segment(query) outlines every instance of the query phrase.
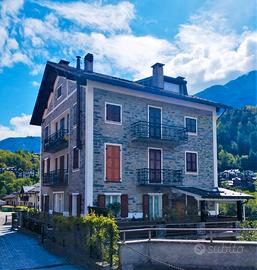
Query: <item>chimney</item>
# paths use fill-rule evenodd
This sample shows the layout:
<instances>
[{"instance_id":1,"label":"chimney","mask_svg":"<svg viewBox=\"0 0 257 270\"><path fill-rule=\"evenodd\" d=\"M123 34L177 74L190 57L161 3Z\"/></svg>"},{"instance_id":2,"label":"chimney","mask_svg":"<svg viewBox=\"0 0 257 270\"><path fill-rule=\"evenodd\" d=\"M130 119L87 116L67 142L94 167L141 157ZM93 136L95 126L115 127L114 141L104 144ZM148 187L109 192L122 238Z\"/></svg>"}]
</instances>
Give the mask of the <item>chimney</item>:
<instances>
[{"instance_id":1,"label":"chimney","mask_svg":"<svg viewBox=\"0 0 257 270\"><path fill-rule=\"evenodd\" d=\"M80 56L76 56L77 59L76 64L76 68L79 69L80 69L80 61L81 57Z\"/></svg>"},{"instance_id":2,"label":"chimney","mask_svg":"<svg viewBox=\"0 0 257 270\"><path fill-rule=\"evenodd\" d=\"M88 72L93 72L93 54L89 53L84 57L84 70Z\"/></svg>"},{"instance_id":3,"label":"chimney","mask_svg":"<svg viewBox=\"0 0 257 270\"><path fill-rule=\"evenodd\" d=\"M152 86L160 88L163 88L164 86L164 81L163 68L164 64L158 63L157 63L152 66L153 71L152 80Z\"/></svg>"}]
</instances>

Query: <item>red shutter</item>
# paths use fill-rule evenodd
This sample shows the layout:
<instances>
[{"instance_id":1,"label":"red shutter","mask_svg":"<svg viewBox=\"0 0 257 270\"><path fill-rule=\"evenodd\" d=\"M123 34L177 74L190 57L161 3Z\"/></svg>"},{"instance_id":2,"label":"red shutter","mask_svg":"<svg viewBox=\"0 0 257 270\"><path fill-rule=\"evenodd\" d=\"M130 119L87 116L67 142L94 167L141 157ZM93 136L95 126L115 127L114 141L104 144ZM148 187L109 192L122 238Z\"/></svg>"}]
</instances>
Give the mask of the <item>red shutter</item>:
<instances>
[{"instance_id":1,"label":"red shutter","mask_svg":"<svg viewBox=\"0 0 257 270\"><path fill-rule=\"evenodd\" d=\"M78 195L77 196L77 216L80 217L81 213L81 206L82 198L80 194Z\"/></svg>"},{"instance_id":2,"label":"red shutter","mask_svg":"<svg viewBox=\"0 0 257 270\"><path fill-rule=\"evenodd\" d=\"M105 206L105 195L103 194L99 194L98 197L98 206L102 208L106 207Z\"/></svg>"},{"instance_id":3,"label":"red shutter","mask_svg":"<svg viewBox=\"0 0 257 270\"><path fill-rule=\"evenodd\" d=\"M144 219L148 219L149 217L149 196L148 194L144 194L143 197L143 217Z\"/></svg>"},{"instance_id":4,"label":"red shutter","mask_svg":"<svg viewBox=\"0 0 257 270\"><path fill-rule=\"evenodd\" d=\"M128 217L128 195L126 194L122 194L121 197L121 217L124 218Z\"/></svg>"},{"instance_id":5,"label":"red shutter","mask_svg":"<svg viewBox=\"0 0 257 270\"><path fill-rule=\"evenodd\" d=\"M69 214L71 217L72 213L72 195L69 195Z\"/></svg>"},{"instance_id":6,"label":"red shutter","mask_svg":"<svg viewBox=\"0 0 257 270\"><path fill-rule=\"evenodd\" d=\"M163 194L162 197L162 209L167 209L169 206L169 201L168 194Z\"/></svg>"},{"instance_id":7,"label":"red shutter","mask_svg":"<svg viewBox=\"0 0 257 270\"><path fill-rule=\"evenodd\" d=\"M106 180L109 181L120 181L120 146L114 145L107 145L106 148Z\"/></svg>"}]
</instances>

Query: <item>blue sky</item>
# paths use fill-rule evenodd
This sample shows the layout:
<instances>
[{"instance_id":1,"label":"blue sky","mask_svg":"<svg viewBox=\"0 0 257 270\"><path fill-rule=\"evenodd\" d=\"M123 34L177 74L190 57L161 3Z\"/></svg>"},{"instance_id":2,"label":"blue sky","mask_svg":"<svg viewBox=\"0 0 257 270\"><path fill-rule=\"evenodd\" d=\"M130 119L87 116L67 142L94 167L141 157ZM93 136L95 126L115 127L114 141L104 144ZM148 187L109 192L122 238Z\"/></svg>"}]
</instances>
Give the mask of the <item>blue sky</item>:
<instances>
[{"instance_id":1,"label":"blue sky","mask_svg":"<svg viewBox=\"0 0 257 270\"><path fill-rule=\"evenodd\" d=\"M164 0L160 1L152 0L116 1L82 1L12 0L1 0L0 6L0 139L13 136L39 135L39 129L28 125L35 101L46 61L58 61L62 58L68 60L75 65L75 55L84 55L88 52L94 53L95 59L95 70L101 72L130 79L137 79L151 74L150 66L157 61L165 64L164 70L167 75L174 76L182 75L188 80L189 92L192 94L214 84L222 84L256 68L257 40L256 17L257 0L214 0Z\"/></svg>"}]
</instances>

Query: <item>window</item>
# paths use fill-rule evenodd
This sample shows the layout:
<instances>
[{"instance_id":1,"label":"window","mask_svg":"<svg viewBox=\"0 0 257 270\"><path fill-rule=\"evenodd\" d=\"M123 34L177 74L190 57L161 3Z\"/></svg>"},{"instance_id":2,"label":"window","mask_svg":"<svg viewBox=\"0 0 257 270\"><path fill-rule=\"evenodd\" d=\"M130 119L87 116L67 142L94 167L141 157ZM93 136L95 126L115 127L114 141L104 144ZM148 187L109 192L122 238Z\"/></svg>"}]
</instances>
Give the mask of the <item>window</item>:
<instances>
[{"instance_id":1,"label":"window","mask_svg":"<svg viewBox=\"0 0 257 270\"><path fill-rule=\"evenodd\" d=\"M70 118L68 113L67 116L67 121L66 119L67 123L67 126L66 124L67 128L67 132L69 132L69 127L70 129L69 125L70 127Z\"/></svg>"},{"instance_id":2,"label":"window","mask_svg":"<svg viewBox=\"0 0 257 270\"><path fill-rule=\"evenodd\" d=\"M72 118L73 118L72 122L73 120L73 126L75 126L77 122L77 104L74 104L73 107Z\"/></svg>"},{"instance_id":3,"label":"window","mask_svg":"<svg viewBox=\"0 0 257 270\"><path fill-rule=\"evenodd\" d=\"M149 217L150 219L154 219L162 217L162 194L150 194L149 197Z\"/></svg>"},{"instance_id":4,"label":"window","mask_svg":"<svg viewBox=\"0 0 257 270\"><path fill-rule=\"evenodd\" d=\"M62 213L64 210L64 193L53 193L53 200L54 198L53 202L54 202L53 208L54 212L58 213Z\"/></svg>"},{"instance_id":5,"label":"window","mask_svg":"<svg viewBox=\"0 0 257 270\"><path fill-rule=\"evenodd\" d=\"M78 198L78 194L72 194L72 214L71 212L72 216L77 216L77 212L78 202L77 204Z\"/></svg>"},{"instance_id":6,"label":"window","mask_svg":"<svg viewBox=\"0 0 257 270\"><path fill-rule=\"evenodd\" d=\"M112 204L119 203L120 205L121 201L120 194L110 194L112 195L106 194L105 197L105 206L107 207Z\"/></svg>"},{"instance_id":7,"label":"window","mask_svg":"<svg viewBox=\"0 0 257 270\"><path fill-rule=\"evenodd\" d=\"M197 173L198 171L198 165L197 158L198 160L197 154L196 152L186 152L186 173Z\"/></svg>"},{"instance_id":8,"label":"window","mask_svg":"<svg viewBox=\"0 0 257 270\"><path fill-rule=\"evenodd\" d=\"M106 103L106 107L105 109L106 113L106 117L105 117L106 122L113 123L121 123L121 105L116 104Z\"/></svg>"},{"instance_id":9,"label":"window","mask_svg":"<svg viewBox=\"0 0 257 270\"><path fill-rule=\"evenodd\" d=\"M195 118L189 117L185 117L185 126L188 133L192 135L192 134L196 135L197 133L197 119Z\"/></svg>"},{"instance_id":10,"label":"window","mask_svg":"<svg viewBox=\"0 0 257 270\"><path fill-rule=\"evenodd\" d=\"M60 130L64 130L65 128L65 118L62 118L60 121Z\"/></svg>"},{"instance_id":11,"label":"window","mask_svg":"<svg viewBox=\"0 0 257 270\"><path fill-rule=\"evenodd\" d=\"M117 182L121 180L121 147L122 146L118 145L107 144L105 148L105 171L106 181L117 181Z\"/></svg>"},{"instance_id":12,"label":"window","mask_svg":"<svg viewBox=\"0 0 257 270\"><path fill-rule=\"evenodd\" d=\"M67 154L66 165L67 170L69 170L69 154Z\"/></svg>"},{"instance_id":13,"label":"window","mask_svg":"<svg viewBox=\"0 0 257 270\"><path fill-rule=\"evenodd\" d=\"M50 127L46 126L44 132L44 136L46 141L47 140L49 135L49 128Z\"/></svg>"},{"instance_id":14,"label":"window","mask_svg":"<svg viewBox=\"0 0 257 270\"><path fill-rule=\"evenodd\" d=\"M76 146L74 149L73 147L73 169L76 170L74 169L79 169L79 150Z\"/></svg>"},{"instance_id":15,"label":"window","mask_svg":"<svg viewBox=\"0 0 257 270\"><path fill-rule=\"evenodd\" d=\"M62 94L62 86L59 86L57 89L57 98L60 98Z\"/></svg>"}]
</instances>

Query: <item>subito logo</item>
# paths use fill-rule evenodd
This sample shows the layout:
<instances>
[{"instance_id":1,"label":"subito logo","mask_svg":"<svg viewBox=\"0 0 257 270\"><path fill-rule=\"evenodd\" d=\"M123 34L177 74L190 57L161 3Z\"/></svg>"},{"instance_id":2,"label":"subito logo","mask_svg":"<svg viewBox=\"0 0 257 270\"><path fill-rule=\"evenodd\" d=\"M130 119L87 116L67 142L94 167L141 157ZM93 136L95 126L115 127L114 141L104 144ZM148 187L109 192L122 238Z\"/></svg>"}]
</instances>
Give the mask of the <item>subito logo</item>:
<instances>
[{"instance_id":1,"label":"subito logo","mask_svg":"<svg viewBox=\"0 0 257 270\"><path fill-rule=\"evenodd\" d=\"M206 251L205 246L202 244L198 244L194 246L194 250L195 254L199 255L203 255Z\"/></svg>"}]
</instances>

